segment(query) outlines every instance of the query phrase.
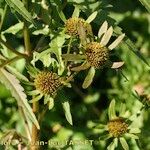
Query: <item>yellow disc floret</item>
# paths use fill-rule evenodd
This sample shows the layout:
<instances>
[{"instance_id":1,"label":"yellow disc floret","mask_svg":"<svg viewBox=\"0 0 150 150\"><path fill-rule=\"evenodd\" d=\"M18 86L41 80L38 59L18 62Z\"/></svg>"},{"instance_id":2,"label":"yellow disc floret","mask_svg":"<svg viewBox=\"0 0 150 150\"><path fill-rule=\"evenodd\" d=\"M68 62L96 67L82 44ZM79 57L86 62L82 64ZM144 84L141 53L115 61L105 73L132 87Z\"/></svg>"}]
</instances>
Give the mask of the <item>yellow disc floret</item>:
<instances>
[{"instance_id":1,"label":"yellow disc floret","mask_svg":"<svg viewBox=\"0 0 150 150\"><path fill-rule=\"evenodd\" d=\"M101 45L100 43L96 42L92 42L87 44L85 54L86 54L88 63L91 63L89 64L97 69L98 68L103 68L106 64L109 59L109 52L107 48L102 46Z\"/></svg>"},{"instance_id":2,"label":"yellow disc floret","mask_svg":"<svg viewBox=\"0 0 150 150\"><path fill-rule=\"evenodd\" d=\"M125 133L126 133L128 129L128 125L124 120L123 118L116 118L116 119L109 121L107 125L108 127L109 134L113 136L113 137L117 137L121 136Z\"/></svg>"},{"instance_id":3,"label":"yellow disc floret","mask_svg":"<svg viewBox=\"0 0 150 150\"><path fill-rule=\"evenodd\" d=\"M87 35L92 35L92 29L90 24L85 22L85 20L81 18L73 17L71 18L70 18L66 21L65 25L66 31L67 34L71 36L79 36L80 32L79 30L81 29L78 27L82 26L84 28Z\"/></svg>"},{"instance_id":4,"label":"yellow disc floret","mask_svg":"<svg viewBox=\"0 0 150 150\"><path fill-rule=\"evenodd\" d=\"M61 85L61 80L59 76L56 74L56 73L43 71L39 73L36 77L34 81L34 84L37 90L38 90L43 94L54 95L57 91L58 89Z\"/></svg>"}]
</instances>

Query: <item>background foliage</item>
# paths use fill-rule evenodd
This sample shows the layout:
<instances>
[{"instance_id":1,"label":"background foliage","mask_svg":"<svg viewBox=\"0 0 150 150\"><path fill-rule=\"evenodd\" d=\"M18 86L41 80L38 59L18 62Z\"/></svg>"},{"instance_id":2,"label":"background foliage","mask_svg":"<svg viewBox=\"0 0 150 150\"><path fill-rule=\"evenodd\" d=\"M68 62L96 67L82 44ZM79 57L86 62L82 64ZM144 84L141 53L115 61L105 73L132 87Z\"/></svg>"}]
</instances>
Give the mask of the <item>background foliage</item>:
<instances>
[{"instance_id":1,"label":"background foliage","mask_svg":"<svg viewBox=\"0 0 150 150\"><path fill-rule=\"evenodd\" d=\"M47 0L47 6L45 6L44 1L41 5L38 0L33 0L29 7L30 12L33 16L28 18L27 13L21 15L16 10L15 14L13 8L7 8L7 12L4 21L3 25L0 29L2 38L6 38L9 43L20 52L23 52L23 44L24 46L22 30L23 26L22 21L18 22L18 21L27 18L31 37L32 48L38 50L32 62L36 66L41 66L42 69L44 61L45 59L45 66L50 61L48 57L45 56L39 60L35 60L40 52L48 49L47 45L52 41L52 32L60 32L64 25L61 14L58 10L63 10L66 18L70 18L74 9L73 5L78 5L82 11L81 16L86 19L94 10L98 10L98 15L92 23L94 33L97 33L100 26L104 20L107 20L110 24L119 26L129 39L125 39L120 46L115 49L116 54L112 59L124 60L125 64L122 69L122 72L109 69L98 70L91 86L85 90L82 89L82 83L87 72L83 71L75 77L77 79L72 84L72 88L64 88L64 98L69 100L71 106L71 110L73 121L73 126L69 125L65 118L62 107L59 101L62 97L58 95L54 108L47 112L43 120L41 140L47 141L51 139L57 140L72 139L93 139L97 141L101 135L88 128L88 123L93 120L97 120L101 123L106 123L108 118L107 114L108 106L111 100L115 99L118 105L122 102L126 103L126 107L133 113L136 113L141 107L141 103L133 94L134 89L144 89L144 93L149 94L150 90L150 74L149 66L145 63L149 63L150 51L150 15L148 11L150 11L149 2L145 0L135 1L126 0L122 1L112 0L102 0L98 1L92 0L70 0L62 2L58 0ZM0 136L1 138L6 131L14 129L19 133L24 135L23 121L18 110L16 100L11 95L4 85L0 84ZM140 149L149 150L150 146L149 117L150 111L146 109L137 119L136 126L139 126L142 130L141 134L139 135ZM106 149L107 142L102 141L100 142L96 142L92 145L83 145L73 146L74 150L83 149L91 150L94 149ZM19 72L28 77L24 59L20 59L10 65L14 66ZM11 58L15 55L8 50L5 46L1 45L0 48L1 54L7 58ZM0 14L1 20L8 1L0 0ZM129 144L131 149L136 150L138 149L134 141L131 140ZM52 147L46 145L42 148L56 149L56 146ZM39 38L41 41L40 47L36 48ZM64 42L63 39L57 39L61 42ZM116 33L118 32L118 28L116 28ZM140 51L142 55L138 55ZM147 10L142 5L146 6ZM27 90L30 87L26 86Z\"/></svg>"}]
</instances>

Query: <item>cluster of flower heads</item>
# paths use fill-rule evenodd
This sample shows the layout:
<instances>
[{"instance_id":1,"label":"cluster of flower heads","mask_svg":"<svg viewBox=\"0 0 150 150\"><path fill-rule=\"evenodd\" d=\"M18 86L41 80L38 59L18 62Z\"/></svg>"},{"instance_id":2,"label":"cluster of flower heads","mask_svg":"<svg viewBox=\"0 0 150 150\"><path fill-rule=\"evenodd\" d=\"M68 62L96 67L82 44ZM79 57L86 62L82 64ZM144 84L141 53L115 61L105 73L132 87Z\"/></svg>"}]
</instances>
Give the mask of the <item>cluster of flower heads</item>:
<instances>
[{"instance_id":1,"label":"cluster of flower heads","mask_svg":"<svg viewBox=\"0 0 150 150\"><path fill-rule=\"evenodd\" d=\"M111 68L116 68L122 66L123 63L119 64L112 63L110 60L110 55L109 50L111 50L115 48L122 40L124 38L125 34L120 35L114 42L108 45L108 44L113 33L113 29L112 26L108 27L108 22L106 21L102 24L99 30L98 34L96 38L93 36L92 29L90 22L96 17L97 13L98 12L94 12L87 20L77 17L72 17L65 21L65 32L72 38L80 39L81 44L84 50L82 51L81 55L84 56L84 60L82 60L82 64L71 68L72 73L73 72L78 72L82 70L89 69L89 71L83 83L83 88L86 88L91 84L94 77L95 71L97 69L101 69L103 68L111 65ZM37 96L31 101L36 101L40 99L44 96L46 102L49 97L50 97L54 98L57 93L61 86L62 88L64 82L60 76L58 76L58 74L51 71L39 71L35 77L34 81L35 91L31 93ZM93 41L90 37L92 37Z\"/></svg>"},{"instance_id":2,"label":"cluster of flower heads","mask_svg":"<svg viewBox=\"0 0 150 150\"><path fill-rule=\"evenodd\" d=\"M65 24L66 32L72 38L78 38L78 36L81 40L81 44L83 44L84 51L82 53L85 57L85 59L83 63L81 65L71 68L72 71L76 71L77 72L79 71L89 69L89 71L88 75L89 74L93 74L92 75L92 77L94 77L95 69L101 69L105 67L110 67L116 69L120 67L125 63L122 62L111 62L110 57L110 53L109 51L114 49L123 39L125 35L126 34L121 34L115 41L108 45L109 42L113 34L113 28L112 26L108 27L108 22L106 21L102 24L99 30L98 34L95 39L94 36L93 36L92 41L89 37L88 39L88 35L94 35L92 33L92 29L90 23L96 16L96 14L92 19L93 13L86 21L81 18L73 17L68 19ZM91 84L92 80L93 79L89 79L89 83L87 82L87 78L85 82L84 82L82 87L85 88L86 88ZM82 42L84 39L84 45ZM91 72L91 70L94 72L92 73ZM93 68L91 69L88 68ZM86 81L86 86L85 84Z\"/></svg>"}]
</instances>

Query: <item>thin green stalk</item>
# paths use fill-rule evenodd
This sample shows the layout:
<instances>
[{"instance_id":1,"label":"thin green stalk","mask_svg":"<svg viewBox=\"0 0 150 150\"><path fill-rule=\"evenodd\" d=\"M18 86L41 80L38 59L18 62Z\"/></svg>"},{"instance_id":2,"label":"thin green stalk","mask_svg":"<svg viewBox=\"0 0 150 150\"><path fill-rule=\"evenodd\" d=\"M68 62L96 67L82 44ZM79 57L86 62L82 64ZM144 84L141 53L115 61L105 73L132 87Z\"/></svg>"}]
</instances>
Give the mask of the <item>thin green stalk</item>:
<instances>
[{"instance_id":1,"label":"thin green stalk","mask_svg":"<svg viewBox=\"0 0 150 150\"><path fill-rule=\"evenodd\" d=\"M32 55L31 46L29 33L28 28L26 24L26 22L24 22L24 29L23 30L24 34L24 38L25 50L25 54L26 52L29 57Z\"/></svg>"},{"instance_id":2,"label":"thin green stalk","mask_svg":"<svg viewBox=\"0 0 150 150\"><path fill-rule=\"evenodd\" d=\"M67 54L69 54L70 53L72 40L73 40L72 37L71 37L68 44ZM67 66L67 60L65 63L65 66Z\"/></svg>"},{"instance_id":3,"label":"thin green stalk","mask_svg":"<svg viewBox=\"0 0 150 150\"><path fill-rule=\"evenodd\" d=\"M24 21L24 26L23 30L24 38L25 50L27 54L29 57L32 56L32 52L31 48L30 37L28 27L26 21ZM39 140L39 130L37 128L35 124L32 124L31 142L30 146L30 150L39 150L40 148L38 144L36 144ZM36 116L38 119L39 111L39 102L35 102L32 104L32 108L33 112ZM28 9L28 0L23 0L23 2L26 8Z\"/></svg>"}]
</instances>

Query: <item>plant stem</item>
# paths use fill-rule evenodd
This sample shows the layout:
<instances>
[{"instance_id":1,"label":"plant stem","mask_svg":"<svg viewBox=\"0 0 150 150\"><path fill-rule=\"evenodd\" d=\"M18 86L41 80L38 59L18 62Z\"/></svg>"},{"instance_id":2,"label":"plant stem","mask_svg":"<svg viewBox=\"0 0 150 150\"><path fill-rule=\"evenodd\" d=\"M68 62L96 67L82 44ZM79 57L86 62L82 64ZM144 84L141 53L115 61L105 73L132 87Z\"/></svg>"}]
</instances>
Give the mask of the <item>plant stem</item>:
<instances>
[{"instance_id":1,"label":"plant stem","mask_svg":"<svg viewBox=\"0 0 150 150\"><path fill-rule=\"evenodd\" d=\"M24 120L26 133L29 141L31 141L31 135L30 128L28 123L28 119L24 112L22 107L19 106L19 110L20 110L22 117L23 115Z\"/></svg>"},{"instance_id":2,"label":"plant stem","mask_svg":"<svg viewBox=\"0 0 150 150\"><path fill-rule=\"evenodd\" d=\"M0 42L4 45L11 51L17 55L26 59L28 59L28 56L25 54L23 54L17 51L13 48L6 42L4 41L0 38Z\"/></svg>"},{"instance_id":3,"label":"plant stem","mask_svg":"<svg viewBox=\"0 0 150 150\"><path fill-rule=\"evenodd\" d=\"M26 52L29 57L32 55L31 49L30 38L28 28L26 24L26 22L24 22L24 29L23 30L24 34L24 38L25 50L26 51L25 54Z\"/></svg>"},{"instance_id":4,"label":"plant stem","mask_svg":"<svg viewBox=\"0 0 150 150\"><path fill-rule=\"evenodd\" d=\"M39 131L35 125L33 123L32 127L32 131L31 140L30 150L39 150L40 148L38 143L39 141ZM33 111L36 116L38 115L39 109L39 103L38 102L34 102L33 105Z\"/></svg>"},{"instance_id":5,"label":"plant stem","mask_svg":"<svg viewBox=\"0 0 150 150\"><path fill-rule=\"evenodd\" d=\"M39 131L34 123L33 125L32 123L32 132L31 139L30 150L39 150L40 148L38 143L39 141ZM31 48L30 37L28 27L26 21L24 21L24 30L23 28L24 38L25 50L27 54L29 57L32 56L32 52ZM33 102L32 108L33 110L33 112L38 119L39 111L39 102ZM23 2L26 8L28 9L28 0L23 0Z\"/></svg>"}]
</instances>

